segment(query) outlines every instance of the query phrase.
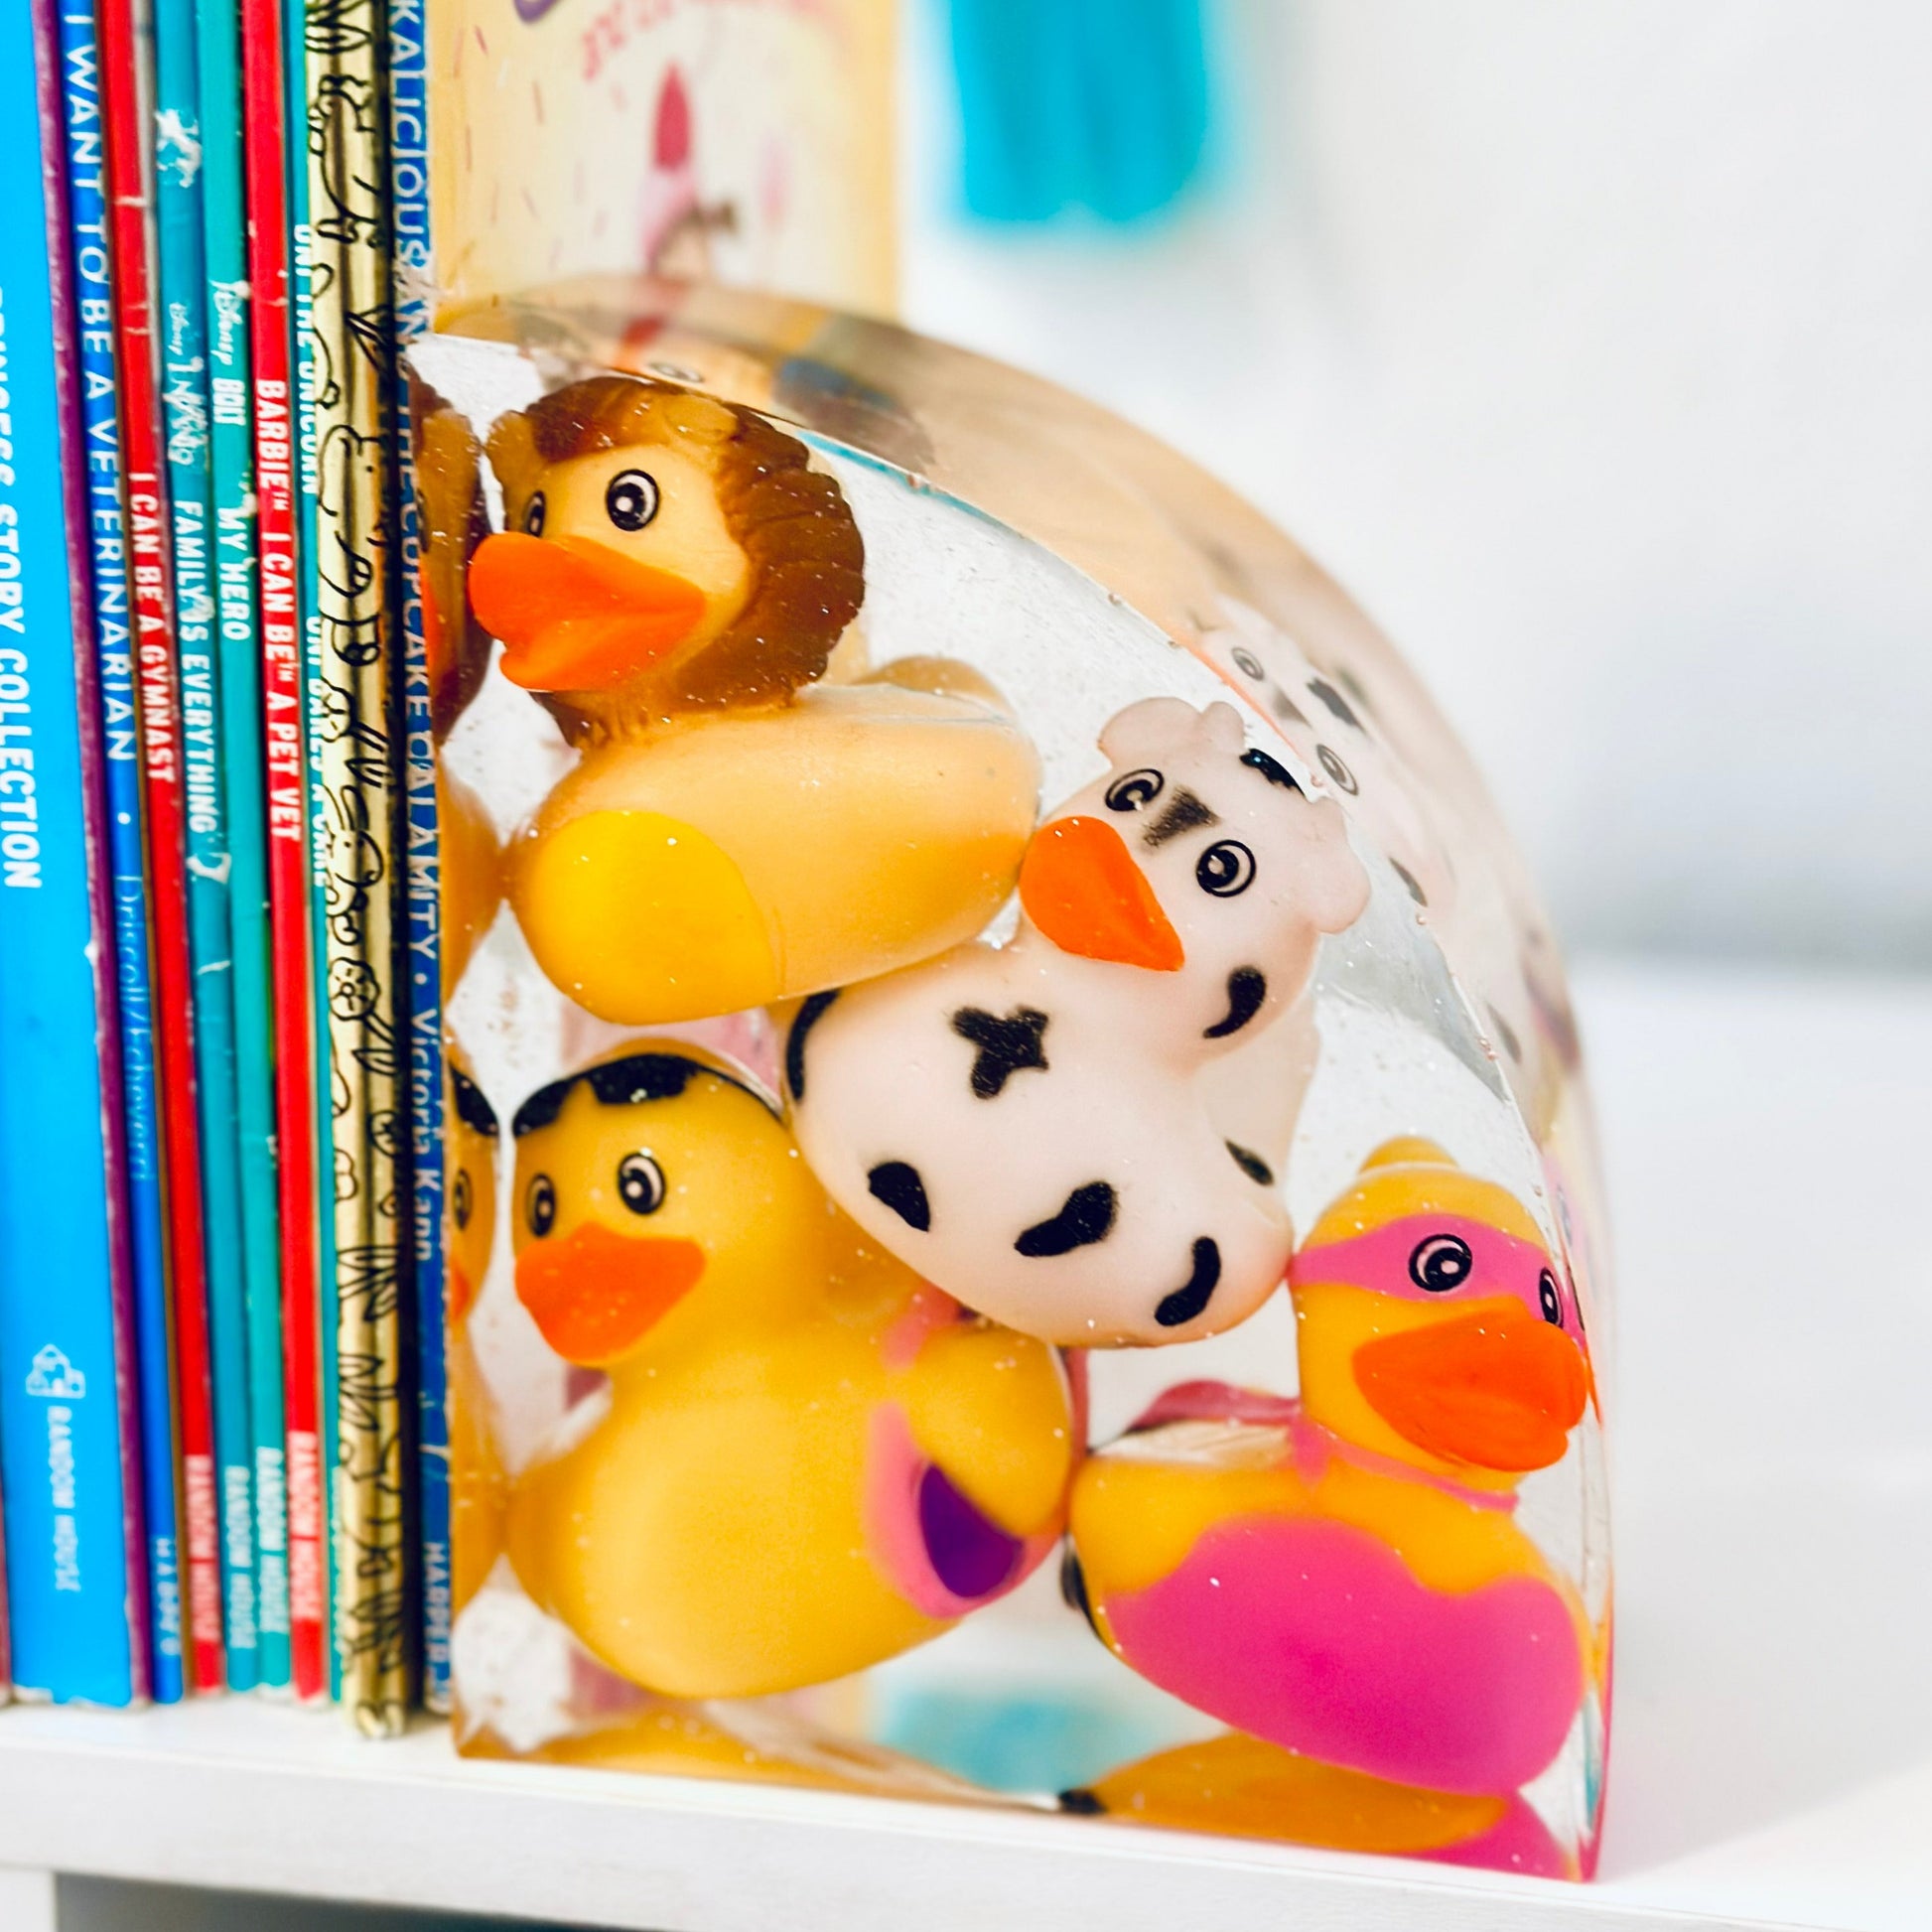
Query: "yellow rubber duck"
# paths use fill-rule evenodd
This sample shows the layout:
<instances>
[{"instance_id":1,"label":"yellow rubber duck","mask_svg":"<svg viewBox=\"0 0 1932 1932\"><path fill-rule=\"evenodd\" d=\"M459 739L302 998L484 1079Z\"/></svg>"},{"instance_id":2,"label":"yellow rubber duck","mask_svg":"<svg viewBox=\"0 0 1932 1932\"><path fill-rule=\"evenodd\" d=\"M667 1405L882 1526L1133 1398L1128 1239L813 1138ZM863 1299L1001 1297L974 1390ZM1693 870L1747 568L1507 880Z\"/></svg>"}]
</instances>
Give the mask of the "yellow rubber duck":
<instances>
[{"instance_id":1,"label":"yellow rubber duck","mask_svg":"<svg viewBox=\"0 0 1932 1932\"><path fill-rule=\"evenodd\" d=\"M1196 1708L1272 1744L1388 1781L1446 1793L1500 1797L1520 1788L1555 1758L1580 1708L1593 1652L1579 1598L1512 1518L1523 1474L1559 1461L1589 1398L1589 1371L1578 1308L1528 1212L1503 1188L1463 1171L1433 1143L1403 1139L1379 1148L1295 1256L1288 1274L1299 1323L1300 1400L1202 1382L1168 1390L1128 1435L1083 1465L1070 1510L1075 1567L1096 1631L1133 1668Z\"/></svg>"},{"instance_id":2,"label":"yellow rubber duck","mask_svg":"<svg viewBox=\"0 0 1932 1932\"><path fill-rule=\"evenodd\" d=\"M970 1315L866 1239L824 1196L771 1104L722 1059L654 1040L623 1049L534 1093L517 1113L514 1216L517 1294L551 1346L567 1360L607 1371L609 1391L567 1418L555 1447L513 1483L506 1551L524 1590L610 1668L641 1687L680 1699L755 1696L835 1679L925 1641L1015 1586L1042 1560L1059 1532L1077 1443L1068 1374L1052 1348Z\"/></svg>"},{"instance_id":3,"label":"yellow rubber duck","mask_svg":"<svg viewBox=\"0 0 1932 1932\"><path fill-rule=\"evenodd\" d=\"M513 845L508 893L533 952L552 982L597 1016L622 1026L712 1017L870 977L937 953L978 933L1010 895L1036 810L1036 755L990 687L965 665L911 659L855 685L818 682L864 599L863 542L836 480L809 467L807 448L752 411L659 381L612 375L582 380L498 421L487 442L510 527L478 547L468 575L472 611L504 645L503 674L544 702L582 757Z\"/></svg>"},{"instance_id":4,"label":"yellow rubber duck","mask_svg":"<svg viewBox=\"0 0 1932 1932\"><path fill-rule=\"evenodd\" d=\"M1576 1878L1580 1868L1521 1796L1459 1795L1400 1784L1306 1757L1239 1732L1226 1732L1200 1742L1170 1748L1111 1771L1094 1784L1061 1793L1062 1810L1151 1827L1208 1832L1332 1850L1429 1859L1435 1862L1553 1877Z\"/></svg>"}]
</instances>

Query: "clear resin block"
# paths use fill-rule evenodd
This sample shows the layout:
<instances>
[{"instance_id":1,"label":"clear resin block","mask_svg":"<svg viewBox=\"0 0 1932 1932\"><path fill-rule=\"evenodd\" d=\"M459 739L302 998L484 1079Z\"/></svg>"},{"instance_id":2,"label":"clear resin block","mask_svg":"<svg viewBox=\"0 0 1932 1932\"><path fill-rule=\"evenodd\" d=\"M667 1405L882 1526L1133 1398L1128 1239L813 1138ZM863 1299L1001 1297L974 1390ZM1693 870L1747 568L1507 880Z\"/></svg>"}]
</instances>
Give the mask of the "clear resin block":
<instances>
[{"instance_id":1,"label":"clear resin block","mask_svg":"<svg viewBox=\"0 0 1932 1932\"><path fill-rule=\"evenodd\" d=\"M1610 1695L1610 1581L1599 1375L1609 1312L1588 1116L1560 963L1530 886L1475 772L1419 684L1352 603L1251 506L1129 425L1040 382L883 325L738 293L597 282L464 314L413 352L425 610L440 765L448 1077L447 1242L458 1736L473 1753L1065 1812L1070 1833L1101 1819L1581 1877L1593 1863Z\"/></svg>"}]
</instances>

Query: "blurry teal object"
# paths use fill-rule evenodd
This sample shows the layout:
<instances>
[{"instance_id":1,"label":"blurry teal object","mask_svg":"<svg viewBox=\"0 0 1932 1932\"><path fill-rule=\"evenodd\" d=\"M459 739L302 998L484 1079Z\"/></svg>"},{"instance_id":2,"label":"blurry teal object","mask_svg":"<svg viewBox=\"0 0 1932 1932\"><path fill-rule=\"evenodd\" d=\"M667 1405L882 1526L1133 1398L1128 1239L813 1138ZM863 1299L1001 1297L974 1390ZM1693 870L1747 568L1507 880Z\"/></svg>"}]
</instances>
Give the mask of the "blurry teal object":
<instances>
[{"instance_id":1,"label":"blurry teal object","mask_svg":"<svg viewBox=\"0 0 1932 1932\"><path fill-rule=\"evenodd\" d=\"M1081 206L1108 222L1130 222L1172 205L1198 172L1206 143L1210 95L1200 0L950 0L952 52L962 116L965 206L979 217L1006 222L1040 222Z\"/></svg>"},{"instance_id":2,"label":"blurry teal object","mask_svg":"<svg viewBox=\"0 0 1932 1932\"><path fill-rule=\"evenodd\" d=\"M1177 1742L1169 1714L1075 1693L1010 1696L994 1703L981 1693L922 1685L915 1689L890 1691L874 1738L885 1747L910 1755L992 1791L1042 1794L1086 1786L1117 1766Z\"/></svg>"}]
</instances>

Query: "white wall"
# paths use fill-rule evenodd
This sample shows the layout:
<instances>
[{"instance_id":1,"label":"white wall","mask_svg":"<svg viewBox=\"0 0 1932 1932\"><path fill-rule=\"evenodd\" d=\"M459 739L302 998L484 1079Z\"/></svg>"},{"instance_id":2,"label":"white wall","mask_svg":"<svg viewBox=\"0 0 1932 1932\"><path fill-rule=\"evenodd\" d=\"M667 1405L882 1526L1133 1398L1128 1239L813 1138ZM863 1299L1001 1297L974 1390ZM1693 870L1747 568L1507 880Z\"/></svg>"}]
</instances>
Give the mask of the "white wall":
<instances>
[{"instance_id":1,"label":"white wall","mask_svg":"<svg viewBox=\"0 0 1932 1932\"><path fill-rule=\"evenodd\" d=\"M952 112L929 0L909 0L906 312L912 324L1053 375L1135 416L1249 491L1352 587L1417 661L1484 762L1572 944L1783 952L1932 966L1932 7L1893 0L1227 0L1221 24L1232 158L1216 196L1152 235L968 229L951 219Z\"/></svg>"}]
</instances>

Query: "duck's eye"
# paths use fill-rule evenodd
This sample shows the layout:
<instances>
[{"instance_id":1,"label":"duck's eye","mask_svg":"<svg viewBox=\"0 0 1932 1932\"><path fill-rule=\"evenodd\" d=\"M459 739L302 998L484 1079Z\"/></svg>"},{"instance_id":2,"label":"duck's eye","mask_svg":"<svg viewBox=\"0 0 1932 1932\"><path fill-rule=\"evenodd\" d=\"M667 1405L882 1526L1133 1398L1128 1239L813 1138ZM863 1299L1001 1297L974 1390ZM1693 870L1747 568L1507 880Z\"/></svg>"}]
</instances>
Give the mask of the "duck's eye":
<instances>
[{"instance_id":1,"label":"duck's eye","mask_svg":"<svg viewBox=\"0 0 1932 1932\"><path fill-rule=\"evenodd\" d=\"M1413 1250L1409 1264L1411 1279L1429 1293L1445 1293L1459 1287L1469 1279L1473 1264L1472 1251L1466 1242L1454 1235L1444 1233L1427 1238Z\"/></svg>"},{"instance_id":2,"label":"duck's eye","mask_svg":"<svg viewBox=\"0 0 1932 1932\"><path fill-rule=\"evenodd\" d=\"M527 1224L532 1234L539 1238L547 1236L555 1225L557 1210L556 1190L552 1179L546 1174L539 1173L533 1177L526 1192L525 1214Z\"/></svg>"},{"instance_id":3,"label":"duck's eye","mask_svg":"<svg viewBox=\"0 0 1932 1932\"><path fill-rule=\"evenodd\" d=\"M474 1209L473 1185L467 1170L459 1170L455 1177L452 1188L452 1217L458 1230L466 1229L470 1222Z\"/></svg>"},{"instance_id":4,"label":"duck's eye","mask_svg":"<svg viewBox=\"0 0 1932 1932\"><path fill-rule=\"evenodd\" d=\"M543 492L537 491L531 496L524 509L522 523L524 532L532 536L541 536L544 530L547 506Z\"/></svg>"},{"instance_id":5,"label":"duck's eye","mask_svg":"<svg viewBox=\"0 0 1932 1932\"><path fill-rule=\"evenodd\" d=\"M659 490L655 480L643 471L631 470L621 473L608 484L605 500L609 519L619 530L636 532L647 526L656 515L659 504Z\"/></svg>"},{"instance_id":6,"label":"duck's eye","mask_svg":"<svg viewBox=\"0 0 1932 1932\"><path fill-rule=\"evenodd\" d=\"M1338 788L1350 795L1357 795L1359 787L1356 779L1344 761L1327 745L1317 745L1316 756L1325 772Z\"/></svg>"},{"instance_id":7,"label":"duck's eye","mask_svg":"<svg viewBox=\"0 0 1932 1932\"><path fill-rule=\"evenodd\" d=\"M1161 795L1165 787L1164 773L1152 768L1142 768L1128 773L1114 782L1105 794L1105 801L1110 810L1123 813L1141 810Z\"/></svg>"},{"instance_id":8,"label":"duck's eye","mask_svg":"<svg viewBox=\"0 0 1932 1932\"><path fill-rule=\"evenodd\" d=\"M624 1204L632 1213L642 1216L654 1213L663 1203L666 1191L663 1173L657 1162L645 1152L632 1152L621 1162L618 1169L618 1187Z\"/></svg>"},{"instance_id":9,"label":"duck's eye","mask_svg":"<svg viewBox=\"0 0 1932 1932\"><path fill-rule=\"evenodd\" d=\"M1256 862L1250 849L1238 840L1222 840L1211 845L1201 855L1195 868L1197 883L1203 891L1217 897L1232 897L1244 893L1253 882L1256 874Z\"/></svg>"},{"instance_id":10,"label":"duck's eye","mask_svg":"<svg viewBox=\"0 0 1932 1932\"><path fill-rule=\"evenodd\" d=\"M1539 1284L1539 1294L1541 1309L1545 1320L1560 1327L1564 1325L1561 1296L1554 1275L1547 1269L1541 1273Z\"/></svg>"}]
</instances>

